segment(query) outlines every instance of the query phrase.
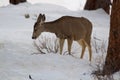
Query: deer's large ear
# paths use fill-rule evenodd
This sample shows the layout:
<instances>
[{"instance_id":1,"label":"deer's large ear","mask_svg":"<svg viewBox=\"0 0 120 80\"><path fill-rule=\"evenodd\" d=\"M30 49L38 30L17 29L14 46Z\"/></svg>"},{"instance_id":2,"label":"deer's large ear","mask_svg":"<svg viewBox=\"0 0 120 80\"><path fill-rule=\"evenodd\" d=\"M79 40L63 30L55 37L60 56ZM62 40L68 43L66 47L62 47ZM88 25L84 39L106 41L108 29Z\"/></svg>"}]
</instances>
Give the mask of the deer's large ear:
<instances>
[{"instance_id":1,"label":"deer's large ear","mask_svg":"<svg viewBox=\"0 0 120 80\"><path fill-rule=\"evenodd\" d=\"M39 14L37 21L38 22L40 22L42 17L42 14Z\"/></svg>"},{"instance_id":2,"label":"deer's large ear","mask_svg":"<svg viewBox=\"0 0 120 80\"><path fill-rule=\"evenodd\" d=\"M46 19L45 14L42 15L42 20L45 21Z\"/></svg>"}]
</instances>

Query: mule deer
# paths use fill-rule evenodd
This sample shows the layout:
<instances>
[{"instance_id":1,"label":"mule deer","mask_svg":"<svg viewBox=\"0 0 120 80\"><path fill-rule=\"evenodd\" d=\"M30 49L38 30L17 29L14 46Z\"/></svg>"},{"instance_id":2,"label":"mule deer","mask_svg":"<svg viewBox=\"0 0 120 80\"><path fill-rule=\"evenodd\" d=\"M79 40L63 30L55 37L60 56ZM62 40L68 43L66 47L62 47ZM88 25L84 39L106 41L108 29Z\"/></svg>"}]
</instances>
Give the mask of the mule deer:
<instances>
[{"instance_id":1,"label":"mule deer","mask_svg":"<svg viewBox=\"0 0 120 80\"><path fill-rule=\"evenodd\" d=\"M55 33L55 34L60 40L59 39L60 49L60 54L62 54L63 47L65 39L67 39L68 45L68 51L70 55L71 53L71 48L73 40L77 41L82 47L82 51L80 59L81 58L83 58L84 53L86 46L88 47L89 55L89 60L91 61L92 54L90 41L91 39L92 27L92 23L87 19L83 17L76 17L68 16L64 16L54 21L49 22L45 22L45 18L46 19L44 14L42 14L44 15L40 14L37 20L37 21L34 26L34 30L33 32L32 39L34 39L38 38L39 35L43 32L50 32Z\"/></svg>"}]
</instances>

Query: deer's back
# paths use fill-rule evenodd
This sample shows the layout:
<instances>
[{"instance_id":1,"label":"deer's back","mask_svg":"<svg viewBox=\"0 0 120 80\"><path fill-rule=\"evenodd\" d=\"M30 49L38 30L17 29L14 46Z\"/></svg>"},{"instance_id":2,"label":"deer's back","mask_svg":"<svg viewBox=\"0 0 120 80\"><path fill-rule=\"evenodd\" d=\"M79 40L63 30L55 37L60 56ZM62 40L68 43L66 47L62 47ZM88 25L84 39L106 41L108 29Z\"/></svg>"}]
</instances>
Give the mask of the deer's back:
<instances>
[{"instance_id":1,"label":"deer's back","mask_svg":"<svg viewBox=\"0 0 120 80\"><path fill-rule=\"evenodd\" d=\"M83 17L74 17L68 16L64 16L54 22L55 23L57 28L56 27L57 31L56 29L57 32L55 33L59 36L57 37L61 36L65 36L66 39L68 37L69 38L73 37L71 38L74 38L74 40L77 40L88 37L91 35L92 30L92 26L91 22L87 19Z\"/></svg>"}]
</instances>

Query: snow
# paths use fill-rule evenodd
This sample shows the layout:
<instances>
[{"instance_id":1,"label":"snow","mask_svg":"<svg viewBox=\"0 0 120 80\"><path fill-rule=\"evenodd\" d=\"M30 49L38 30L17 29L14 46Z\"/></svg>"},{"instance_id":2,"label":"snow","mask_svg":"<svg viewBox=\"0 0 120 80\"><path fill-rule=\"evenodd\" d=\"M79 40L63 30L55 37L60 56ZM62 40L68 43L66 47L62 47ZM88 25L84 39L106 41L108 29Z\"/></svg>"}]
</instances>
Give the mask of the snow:
<instances>
[{"instance_id":1,"label":"snow","mask_svg":"<svg viewBox=\"0 0 120 80\"><path fill-rule=\"evenodd\" d=\"M101 53L100 49L98 53L96 53L94 44L94 36L96 39L97 45L101 45L102 41L106 41L104 45L106 51L106 49L108 44L109 26L109 15L108 15L101 9L100 9L93 11L87 11L81 10L75 11L71 11L68 9L61 6L50 4L36 4L25 3L14 6L15 5L10 5L3 7L0 8L0 79L5 80L29 80L28 76L31 75L34 80L93 80L94 78L91 74L95 69L97 62L98 61L105 58L106 54L107 53L101 54ZM37 17L36 16L40 14L38 13L43 13L46 15L47 21L51 21L57 19L62 16L67 15L79 17L83 16L89 19L93 24L93 29L91 45L92 44L93 55L92 62L89 62L88 57L88 50L86 49L85 55L83 59L79 59L80 54L81 50L81 48L75 41L72 47L72 50L74 57L69 55L60 55L59 53L55 54L54 53L40 54L32 54L35 53L39 53L36 49L33 44L33 40L31 38L32 36L33 26L35 22ZM42 34L50 37L52 37L55 35L48 33L44 33ZM25 18L25 14L29 14L31 18ZM65 42L65 47L63 51L64 53L67 49L67 45Z\"/></svg>"},{"instance_id":2,"label":"snow","mask_svg":"<svg viewBox=\"0 0 120 80\"><path fill-rule=\"evenodd\" d=\"M71 10L77 10L81 9L81 6L85 6L84 5L86 1L87 0L81 0L83 1L79 0L73 0L75 1L71 0L38 0L32 1L34 0L27 0L30 2L34 4L35 3L39 3L37 2L43 3L47 3L54 4L58 5L63 6Z\"/></svg>"},{"instance_id":3,"label":"snow","mask_svg":"<svg viewBox=\"0 0 120 80\"><path fill-rule=\"evenodd\" d=\"M81 0L83 1L79 0L73 0L75 1L71 0L26 0L29 2L33 4L39 3L43 3L54 4L61 6L63 6L71 10L75 10L74 11L76 10L83 9L84 3L85 5L86 0ZM5 6L9 4L9 0L0 0L0 6Z\"/></svg>"}]
</instances>

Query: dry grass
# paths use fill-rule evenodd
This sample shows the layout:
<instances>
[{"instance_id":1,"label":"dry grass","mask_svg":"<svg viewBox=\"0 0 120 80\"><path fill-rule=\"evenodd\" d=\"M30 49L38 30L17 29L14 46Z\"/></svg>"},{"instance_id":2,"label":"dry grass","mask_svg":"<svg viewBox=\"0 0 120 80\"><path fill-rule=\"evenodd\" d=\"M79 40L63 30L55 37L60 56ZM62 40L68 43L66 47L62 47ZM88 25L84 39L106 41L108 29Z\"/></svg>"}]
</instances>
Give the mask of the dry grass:
<instances>
[{"instance_id":1,"label":"dry grass","mask_svg":"<svg viewBox=\"0 0 120 80\"><path fill-rule=\"evenodd\" d=\"M47 36L49 35L45 36L47 35L43 35L38 39L36 40L38 41L34 41L34 45L39 52L43 54L50 53L57 53L59 51L59 47L58 40L55 36Z\"/></svg>"},{"instance_id":2,"label":"dry grass","mask_svg":"<svg viewBox=\"0 0 120 80\"><path fill-rule=\"evenodd\" d=\"M97 56L95 60L95 67L93 67L94 71L93 70L92 74L94 78L94 80L115 80L113 77L113 75L104 75L102 71L103 71L103 69L105 61L105 57L107 53L107 41L99 39L95 37L93 37L92 43L94 51L96 52L94 53L99 53L101 54Z\"/></svg>"},{"instance_id":3,"label":"dry grass","mask_svg":"<svg viewBox=\"0 0 120 80\"><path fill-rule=\"evenodd\" d=\"M107 41L99 39L95 37L93 37L92 44L93 48L96 54L97 53L107 53L107 43L106 45Z\"/></svg>"},{"instance_id":4,"label":"dry grass","mask_svg":"<svg viewBox=\"0 0 120 80\"><path fill-rule=\"evenodd\" d=\"M103 71L102 73L103 69L105 60L104 55L104 53L101 53L103 54L95 59L96 62L95 63L96 67L93 67L94 71L93 70L92 74L94 78L94 80L115 80L113 77L113 75L104 75ZM108 70L108 72L109 72L109 71Z\"/></svg>"}]
</instances>

